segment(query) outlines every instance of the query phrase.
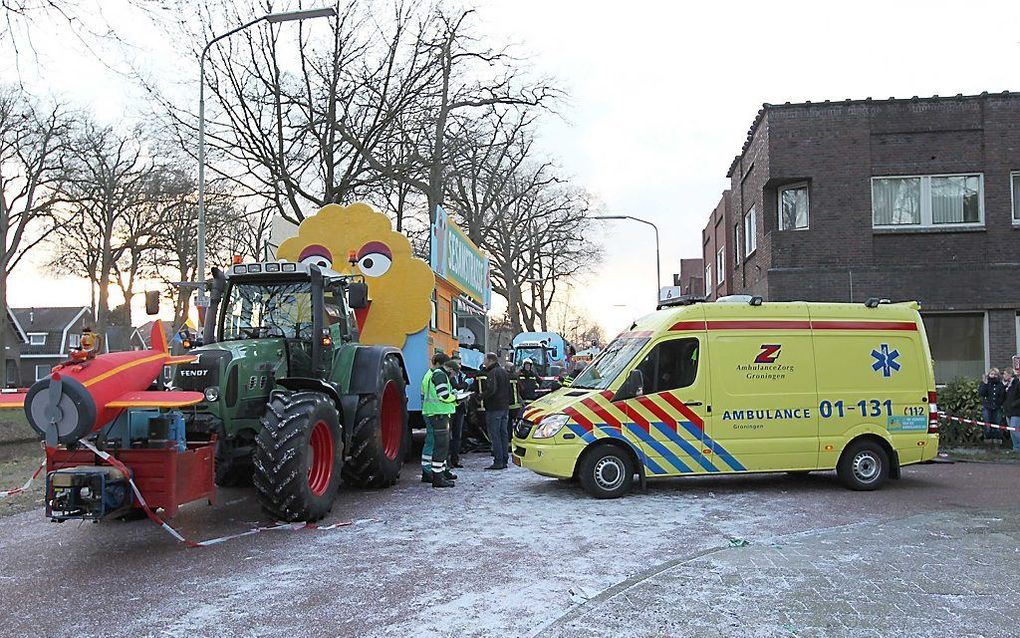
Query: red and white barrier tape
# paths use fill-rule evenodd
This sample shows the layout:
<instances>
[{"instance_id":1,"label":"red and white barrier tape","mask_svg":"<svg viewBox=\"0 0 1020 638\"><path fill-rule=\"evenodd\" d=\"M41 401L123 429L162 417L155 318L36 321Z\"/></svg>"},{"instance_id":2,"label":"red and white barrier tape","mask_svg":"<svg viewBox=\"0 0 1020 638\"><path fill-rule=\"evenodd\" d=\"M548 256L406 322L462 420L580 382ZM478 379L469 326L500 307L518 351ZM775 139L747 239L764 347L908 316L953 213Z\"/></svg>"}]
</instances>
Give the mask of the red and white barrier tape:
<instances>
[{"instance_id":1,"label":"red and white barrier tape","mask_svg":"<svg viewBox=\"0 0 1020 638\"><path fill-rule=\"evenodd\" d=\"M939 412L938 417L965 424L1015 432L1020 432L1020 428L995 424L990 423L978 420L954 416L944 412Z\"/></svg>"},{"instance_id":2,"label":"red and white barrier tape","mask_svg":"<svg viewBox=\"0 0 1020 638\"><path fill-rule=\"evenodd\" d=\"M46 460L44 457L39 466L32 475L22 486L3 491L0 491L0 498L4 498L18 494L28 490L46 465Z\"/></svg>"},{"instance_id":3,"label":"red and white barrier tape","mask_svg":"<svg viewBox=\"0 0 1020 638\"><path fill-rule=\"evenodd\" d=\"M326 531L369 522L379 522L378 519L360 519L325 525L303 522L287 523L281 522L268 526L258 526L243 532L205 540L197 541L187 538L162 519L158 517L145 501L135 483L128 468L114 457L103 451L99 450L86 440L80 440L82 445L123 473L127 478L137 501L141 506L150 520L161 527L178 541L191 548L206 547L222 543L230 540L253 535L266 531L287 531L310 530Z\"/></svg>"}]
</instances>

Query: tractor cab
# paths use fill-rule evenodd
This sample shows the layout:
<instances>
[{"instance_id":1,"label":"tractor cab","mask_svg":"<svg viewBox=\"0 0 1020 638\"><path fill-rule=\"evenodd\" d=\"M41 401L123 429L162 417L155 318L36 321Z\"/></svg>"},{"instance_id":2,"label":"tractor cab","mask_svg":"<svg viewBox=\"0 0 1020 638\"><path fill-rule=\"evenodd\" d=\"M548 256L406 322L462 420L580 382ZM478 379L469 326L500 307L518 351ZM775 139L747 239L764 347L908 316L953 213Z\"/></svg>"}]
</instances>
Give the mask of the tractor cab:
<instances>
[{"instance_id":1,"label":"tractor cab","mask_svg":"<svg viewBox=\"0 0 1020 638\"><path fill-rule=\"evenodd\" d=\"M281 343L286 356L286 376L324 378L333 344L357 341L358 331L354 310L367 305L367 290L364 283L317 266L298 263L269 263L235 264L226 272L214 271L213 302L210 312L217 319L206 326L206 343L224 343L255 340L272 340Z\"/></svg>"}]
</instances>

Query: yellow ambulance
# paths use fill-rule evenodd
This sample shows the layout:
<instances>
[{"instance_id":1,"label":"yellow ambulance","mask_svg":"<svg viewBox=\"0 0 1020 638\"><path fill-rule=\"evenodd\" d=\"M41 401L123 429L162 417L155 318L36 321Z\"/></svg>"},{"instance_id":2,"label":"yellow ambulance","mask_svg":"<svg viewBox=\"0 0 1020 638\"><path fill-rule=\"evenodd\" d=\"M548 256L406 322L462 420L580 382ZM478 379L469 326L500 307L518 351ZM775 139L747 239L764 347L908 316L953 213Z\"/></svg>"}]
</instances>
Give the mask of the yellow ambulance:
<instances>
[{"instance_id":1,"label":"yellow ambulance","mask_svg":"<svg viewBox=\"0 0 1020 638\"><path fill-rule=\"evenodd\" d=\"M763 303L760 297L733 297L710 303L690 303L662 309L641 319L614 340L570 385L531 404L514 430L513 463L545 476L578 480L587 492L598 498L616 498L628 492L634 480L705 474L831 470L852 490L874 490L898 475L901 466L934 459L938 446L936 395L931 356L916 302L894 303L873 299L863 304L809 303Z\"/></svg>"}]
</instances>

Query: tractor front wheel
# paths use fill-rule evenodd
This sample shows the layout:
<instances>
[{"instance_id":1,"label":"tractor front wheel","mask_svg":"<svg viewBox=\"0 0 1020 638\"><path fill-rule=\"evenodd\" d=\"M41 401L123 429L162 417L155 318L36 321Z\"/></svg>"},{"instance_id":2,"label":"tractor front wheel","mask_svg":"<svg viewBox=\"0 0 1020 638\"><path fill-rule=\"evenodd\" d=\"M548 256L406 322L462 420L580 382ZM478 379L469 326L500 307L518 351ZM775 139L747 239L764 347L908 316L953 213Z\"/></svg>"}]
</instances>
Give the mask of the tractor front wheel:
<instances>
[{"instance_id":1,"label":"tractor front wheel","mask_svg":"<svg viewBox=\"0 0 1020 638\"><path fill-rule=\"evenodd\" d=\"M259 501L265 510L284 521L317 521L329 513L339 488L343 458L343 447L338 411L333 402L323 393L305 391L273 396L269 404L256 440L256 448L252 458L254 469L254 483Z\"/></svg>"},{"instance_id":2,"label":"tractor front wheel","mask_svg":"<svg viewBox=\"0 0 1020 638\"><path fill-rule=\"evenodd\" d=\"M386 356L379 371L380 376L377 393L360 396L351 434L351 448L349 457L342 470L345 483L359 487L387 487L396 483L410 442L404 375L398 359L394 356Z\"/></svg>"}]
</instances>

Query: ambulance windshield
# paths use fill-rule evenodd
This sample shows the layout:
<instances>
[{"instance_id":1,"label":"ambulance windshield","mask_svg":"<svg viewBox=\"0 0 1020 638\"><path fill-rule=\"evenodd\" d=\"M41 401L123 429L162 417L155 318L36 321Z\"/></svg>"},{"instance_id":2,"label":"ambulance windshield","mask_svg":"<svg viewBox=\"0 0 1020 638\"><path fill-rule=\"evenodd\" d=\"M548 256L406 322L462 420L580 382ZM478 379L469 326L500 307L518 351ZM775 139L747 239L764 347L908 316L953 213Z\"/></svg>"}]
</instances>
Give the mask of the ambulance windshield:
<instances>
[{"instance_id":1,"label":"ambulance windshield","mask_svg":"<svg viewBox=\"0 0 1020 638\"><path fill-rule=\"evenodd\" d=\"M636 338L625 337L613 340L571 384L572 388L599 389L605 389L612 383L649 341L648 337Z\"/></svg>"}]
</instances>

